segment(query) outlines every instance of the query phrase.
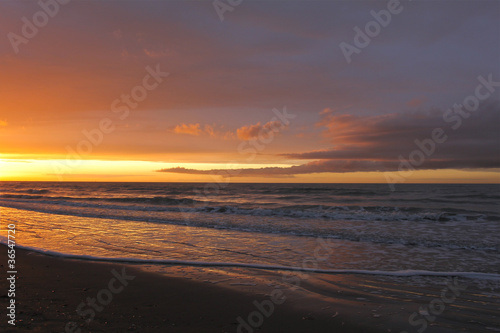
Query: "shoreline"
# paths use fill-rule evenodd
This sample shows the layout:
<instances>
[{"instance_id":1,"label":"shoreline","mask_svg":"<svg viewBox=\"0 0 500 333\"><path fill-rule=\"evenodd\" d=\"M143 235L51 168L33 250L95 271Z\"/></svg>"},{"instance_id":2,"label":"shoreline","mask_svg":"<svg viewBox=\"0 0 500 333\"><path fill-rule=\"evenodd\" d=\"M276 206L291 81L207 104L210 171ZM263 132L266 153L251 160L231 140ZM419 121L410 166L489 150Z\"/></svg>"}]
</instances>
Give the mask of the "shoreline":
<instances>
[{"instance_id":1,"label":"shoreline","mask_svg":"<svg viewBox=\"0 0 500 333\"><path fill-rule=\"evenodd\" d=\"M16 249L16 327L7 324L8 317L3 316L0 326L3 332L17 332L21 329L36 332L91 332L95 331L114 332L162 332L166 330L174 332L366 332L387 332L390 322L385 324L380 320L375 327L368 308L365 314L359 313L359 306L340 298L335 303L320 297L311 297L305 293L284 289L263 288L257 284L253 286L237 285L227 287L145 271L131 265L92 262L52 257L21 249ZM0 281L0 290L2 309L8 303L6 278ZM7 246L1 245L0 264L5 271L7 260ZM248 271L250 276L256 273ZM87 319L93 319L87 324ZM94 303L87 301L94 299Z\"/></svg>"},{"instance_id":2,"label":"shoreline","mask_svg":"<svg viewBox=\"0 0 500 333\"><path fill-rule=\"evenodd\" d=\"M171 259L138 259L122 257L115 258L73 254L68 254L35 248L25 247L16 247L25 251L35 253L54 258L59 258L63 260L86 261L96 263L104 263L120 265L138 266L149 265L159 265L185 267L191 268L196 267L219 269L224 269L239 268L251 270L257 270L285 272L299 272L307 274L357 275L402 277L448 277L477 278L487 280L500 281L500 274L470 271L451 271L407 270L392 271L384 270L342 269L326 269L291 266L274 265L250 263L226 262L213 262L195 261Z\"/></svg>"},{"instance_id":3,"label":"shoreline","mask_svg":"<svg viewBox=\"0 0 500 333\"><path fill-rule=\"evenodd\" d=\"M8 324L9 317L4 315L0 325L0 332L210 332L230 332L243 333L266 332L344 332L431 333L500 331L500 299L498 273L474 273L475 259L469 271L446 271L435 258L432 266L443 270L400 270L413 266L411 251L398 258L382 255L387 248L353 246L346 241L333 244L327 271L304 267L284 266L289 260L275 260L281 264L239 263L224 255L215 257L218 239L226 235L247 245L240 249L256 249L254 255L266 255L268 241L283 244L279 249L286 250L293 247L278 236L266 237L255 243L248 235L204 229L203 237L193 250L177 244L193 244L194 239L184 227L162 225L161 235L155 227L143 234L127 233L117 240L126 256L120 258L62 253L58 251L73 251L83 243L87 246L78 249L77 253L92 253L94 246L92 235L103 230L114 240L113 228L120 226L139 231L144 226L128 222L124 226L111 219L108 224L75 216L69 225L65 217L43 213L28 214L25 210L5 208L3 214L6 226L15 225L28 245L16 247L16 328ZM149 237L173 240L160 247L154 242L137 258L127 256L127 248L137 241ZM6 309L12 297L8 295L9 280L4 277L0 280L0 308ZM320 261L317 242L300 244L299 248L316 256L307 258ZM0 267L7 272L7 248L4 244L0 249ZM481 262L496 258L482 253ZM67 242L70 234L80 235L75 241ZM59 249L54 252L42 249L38 245ZM421 260L425 257L416 255L413 260ZM389 253L397 254L395 246ZM404 251L416 248L405 246ZM336 268L336 261L344 265Z\"/></svg>"},{"instance_id":4,"label":"shoreline","mask_svg":"<svg viewBox=\"0 0 500 333\"><path fill-rule=\"evenodd\" d=\"M240 333L267 332L417 332L422 328L427 332L447 333L465 329L470 332L499 331L500 327L497 287L478 288L470 278L458 283L458 296L437 317L421 311L437 300L447 282L433 277L381 277L296 273L240 268L213 268L161 266L136 265L54 257L16 247L16 326L7 325L8 317L2 315L1 332L33 331L38 332L232 332ZM0 306L4 309L9 303L7 278L0 279ZM0 244L0 267L7 272L7 246ZM447 298L452 296L453 288L447 289ZM299 278L301 274L309 275L305 278Z\"/></svg>"}]
</instances>

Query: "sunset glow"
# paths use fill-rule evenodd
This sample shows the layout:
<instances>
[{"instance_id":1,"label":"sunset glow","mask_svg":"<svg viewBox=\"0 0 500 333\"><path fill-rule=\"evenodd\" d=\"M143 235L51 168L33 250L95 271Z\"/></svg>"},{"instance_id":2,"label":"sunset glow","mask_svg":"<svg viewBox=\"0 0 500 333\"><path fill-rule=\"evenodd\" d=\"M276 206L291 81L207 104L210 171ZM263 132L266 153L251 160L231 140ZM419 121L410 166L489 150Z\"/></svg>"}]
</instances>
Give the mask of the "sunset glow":
<instances>
[{"instance_id":1,"label":"sunset glow","mask_svg":"<svg viewBox=\"0 0 500 333\"><path fill-rule=\"evenodd\" d=\"M499 114L498 29L482 29L484 23L495 26L497 3L486 1L477 6L464 2L454 5L454 11L447 11L445 4L432 3L434 15L422 29L418 13L429 11L428 3L411 4L411 15L402 9L392 20L393 28L381 31L361 53L353 53L347 62L341 43L353 43L354 27L370 21L371 2L350 5L351 17L342 16L343 2L297 2L295 11L283 12L279 3L258 1L245 4L245 10L224 13L228 18L221 21L210 2L97 2L75 1L60 7L57 14L33 36L22 42L11 36L22 36L24 16L30 18L41 9L37 2L2 2L3 37L0 52L3 87L0 91L0 180L198 182L212 181L219 170L235 170L225 181L240 182L385 182L394 175L401 182L499 183ZM463 21L461 25L451 25L446 34L434 34L442 22L452 22ZM413 172L402 175L405 163L412 163ZM456 104L464 104L467 109L457 110Z\"/></svg>"}]
</instances>

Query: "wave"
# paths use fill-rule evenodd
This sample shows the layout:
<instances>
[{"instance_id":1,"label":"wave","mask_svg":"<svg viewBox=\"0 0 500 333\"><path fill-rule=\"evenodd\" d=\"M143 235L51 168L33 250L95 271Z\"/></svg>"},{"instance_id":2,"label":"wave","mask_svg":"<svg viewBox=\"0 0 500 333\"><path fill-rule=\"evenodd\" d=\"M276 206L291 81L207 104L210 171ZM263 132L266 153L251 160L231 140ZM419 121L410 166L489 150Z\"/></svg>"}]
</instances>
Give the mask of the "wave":
<instances>
[{"instance_id":1,"label":"wave","mask_svg":"<svg viewBox=\"0 0 500 333\"><path fill-rule=\"evenodd\" d=\"M342 220L347 221L351 220L362 221L427 221L446 222L453 221L457 222L464 221L480 221L487 220L488 216L482 213L469 211L455 212L431 211L415 207L398 207L376 206L329 206L307 205L301 205L299 206L284 206L273 208L246 208L230 206L209 206L198 208L193 208L187 207L178 209L184 212L191 213L202 212L254 216L259 216L321 219Z\"/></svg>"},{"instance_id":2,"label":"wave","mask_svg":"<svg viewBox=\"0 0 500 333\"><path fill-rule=\"evenodd\" d=\"M50 193L50 190L44 189L30 189L26 190L27 193L36 194L45 194Z\"/></svg>"},{"instance_id":3,"label":"wave","mask_svg":"<svg viewBox=\"0 0 500 333\"><path fill-rule=\"evenodd\" d=\"M174 198L162 196L146 197L117 197L113 198L93 197L82 197L60 196L46 196L38 195L16 194L0 194L0 198L13 199L20 199L37 200L41 199L50 200L59 200L63 205L64 201L72 201L76 202L83 201L97 201L112 202L135 203L140 203L162 205L183 205L201 203L204 202L188 198ZM38 194L50 193L49 191L41 190L35 191L34 190L25 193Z\"/></svg>"},{"instance_id":4,"label":"wave","mask_svg":"<svg viewBox=\"0 0 500 333\"><path fill-rule=\"evenodd\" d=\"M0 204L15 208L30 209L19 205L27 204L31 205L28 201L32 200L39 204L52 205L64 207L90 208L116 210L123 210L143 212L181 212L186 214L203 213L246 216L271 217L355 221L433 221L437 222L494 221L499 219L497 212L476 211L453 208L443 208L435 210L420 207L404 206L377 206L343 205L337 206L302 204L290 205L282 205L275 203L269 203L265 206L250 203L244 204L229 204L205 201L199 201L188 198L154 197L124 198L99 198L95 197L87 198L31 196L25 195L3 194L0 197ZM36 211L54 212L54 208L38 210ZM114 216L110 213L104 215Z\"/></svg>"},{"instance_id":5,"label":"wave","mask_svg":"<svg viewBox=\"0 0 500 333\"><path fill-rule=\"evenodd\" d=\"M325 195L326 194L340 196L372 196L389 195L391 192L385 189L381 191L376 191L365 189L343 189L315 187L296 187L286 187L280 188L254 191L255 194L282 194L286 195L293 194L304 194L308 195L315 194Z\"/></svg>"},{"instance_id":6,"label":"wave","mask_svg":"<svg viewBox=\"0 0 500 333\"><path fill-rule=\"evenodd\" d=\"M120 263L166 265L201 267L231 267L261 269L267 270L290 271L313 273L331 274L370 275L402 277L422 276L445 277L460 277L474 279L489 280L500 281L500 274L493 273L473 272L449 272L421 270L407 270L393 271L373 270L351 269L318 269L302 267L275 265L269 265L249 263L226 262L190 261L185 260L157 259L120 258L70 254L47 250L35 247L19 246L16 247L35 252L50 256L78 260ZM0 235L0 243L6 244L6 238Z\"/></svg>"},{"instance_id":7,"label":"wave","mask_svg":"<svg viewBox=\"0 0 500 333\"><path fill-rule=\"evenodd\" d=\"M384 244L397 244L433 248L462 249L476 251L500 252L500 244L495 236L498 232L498 226L489 222L477 221L474 230L467 229L471 222L465 218L462 222L436 222L425 223L406 220L399 220L389 219L376 221L372 219L353 221L339 219L340 214L334 219L295 219L274 217L248 218L248 216L220 216L211 213L168 211L147 211L142 208L138 210L119 210L117 205L115 211L108 208L102 210L96 209L90 209L64 210L63 207L49 208L45 205L24 207L13 204L6 205L0 201L0 205L12 208L45 213L80 217L176 225L200 228L216 229L265 234L273 234L306 237L319 237L358 242ZM446 238L442 237L443 230L454 231L448 233ZM465 226L468 231L465 233L459 229Z\"/></svg>"}]
</instances>

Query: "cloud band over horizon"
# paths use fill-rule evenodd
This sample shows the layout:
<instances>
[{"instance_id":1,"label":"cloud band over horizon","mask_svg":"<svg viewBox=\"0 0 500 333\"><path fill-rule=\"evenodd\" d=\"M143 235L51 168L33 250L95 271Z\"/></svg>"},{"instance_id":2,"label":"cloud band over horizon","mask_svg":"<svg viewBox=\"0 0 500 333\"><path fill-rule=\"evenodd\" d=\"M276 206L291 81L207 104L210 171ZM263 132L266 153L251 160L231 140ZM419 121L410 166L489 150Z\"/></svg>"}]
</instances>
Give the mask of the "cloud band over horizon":
<instances>
[{"instance_id":1,"label":"cloud band over horizon","mask_svg":"<svg viewBox=\"0 0 500 333\"><path fill-rule=\"evenodd\" d=\"M499 145L500 139L500 101L494 101L482 105L473 113L462 110L462 113L436 110L428 110L409 113L390 114L377 116L355 116L348 114L333 114L329 112L323 112L323 119L317 124L326 128L323 133L336 149L288 154L282 156L294 160L316 160L305 164L288 167L274 167L233 169L233 177L252 176L289 176L301 174L332 172L336 173L355 172L384 172L401 170L402 165L410 163L414 169L425 170L452 169L495 169L497 172L500 167ZM226 169L201 170L181 168L168 168L157 171L163 172L190 174L220 174L227 173ZM437 128L439 135L432 135Z\"/></svg>"}]
</instances>

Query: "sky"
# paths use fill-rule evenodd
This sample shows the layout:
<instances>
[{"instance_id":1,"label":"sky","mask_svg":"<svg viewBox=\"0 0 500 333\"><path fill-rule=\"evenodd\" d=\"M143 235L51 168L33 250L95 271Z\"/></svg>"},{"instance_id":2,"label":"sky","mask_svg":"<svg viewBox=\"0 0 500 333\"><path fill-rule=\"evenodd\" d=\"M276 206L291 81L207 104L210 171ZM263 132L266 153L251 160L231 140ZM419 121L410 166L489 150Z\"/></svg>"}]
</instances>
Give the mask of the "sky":
<instances>
[{"instance_id":1,"label":"sky","mask_svg":"<svg viewBox=\"0 0 500 333\"><path fill-rule=\"evenodd\" d=\"M249 0L165 1L82 1L74 0L6 1L0 3L0 180L91 181L277 182L388 183L500 183L500 2L496 1L254 1Z\"/></svg>"}]
</instances>

